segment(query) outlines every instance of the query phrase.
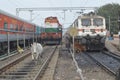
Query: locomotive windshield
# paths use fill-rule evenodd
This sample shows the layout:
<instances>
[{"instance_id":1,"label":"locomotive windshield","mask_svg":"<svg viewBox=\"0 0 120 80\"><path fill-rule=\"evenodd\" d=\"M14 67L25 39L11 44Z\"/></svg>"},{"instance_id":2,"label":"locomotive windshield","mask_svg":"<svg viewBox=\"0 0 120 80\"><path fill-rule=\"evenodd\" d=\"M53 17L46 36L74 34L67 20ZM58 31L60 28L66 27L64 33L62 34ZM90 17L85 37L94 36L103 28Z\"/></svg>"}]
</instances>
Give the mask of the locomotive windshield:
<instances>
[{"instance_id":1,"label":"locomotive windshield","mask_svg":"<svg viewBox=\"0 0 120 80\"><path fill-rule=\"evenodd\" d=\"M91 26L91 19L81 19L82 26Z\"/></svg>"},{"instance_id":2,"label":"locomotive windshield","mask_svg":"<svg viewBox=\"0 0 120 80\"><path fill-rule=\"evenodd\" d=\"M102 26L103 24L103 19L101 18L94 18L93 21L93 25L96 26Z\"/></svg>"}]
</instances>

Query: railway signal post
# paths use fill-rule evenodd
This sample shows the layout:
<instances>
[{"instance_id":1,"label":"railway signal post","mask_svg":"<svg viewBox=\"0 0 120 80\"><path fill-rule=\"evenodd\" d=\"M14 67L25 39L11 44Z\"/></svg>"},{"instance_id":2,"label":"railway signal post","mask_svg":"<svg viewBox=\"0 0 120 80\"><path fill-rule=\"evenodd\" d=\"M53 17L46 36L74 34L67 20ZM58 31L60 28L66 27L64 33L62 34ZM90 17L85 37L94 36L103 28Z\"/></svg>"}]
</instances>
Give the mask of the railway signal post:
<instances>
[{"instance_id":1,"label":"railway signal post","mask_svg":"<svg viewBox=\"0 0 120 80\"><path fill-rule=\"evenodd\" d=\"M73 53L72 54L73 60L77 69L78 74L79 73L81 80L84 80L82 73L82 71L78 66L77 62L74 57L74 53L75 55L74 50L74 39L76 35L77 37L78 31L76 27L72 27L69 31L70 35L72 36L73 44Z\"/></svg>"},{"instance_id":2,"label":"railway signal post","mask_svg":"<svg viewBox=\"0 0 120 80\"><path fill-rule=\"evenodd\" d=\"M70 35L72 36L73 46L73 57L74 55L74 37L77 36L78 32L76 28L74 27L72 27L69 31Z\"/></svg>"}]
</instances>

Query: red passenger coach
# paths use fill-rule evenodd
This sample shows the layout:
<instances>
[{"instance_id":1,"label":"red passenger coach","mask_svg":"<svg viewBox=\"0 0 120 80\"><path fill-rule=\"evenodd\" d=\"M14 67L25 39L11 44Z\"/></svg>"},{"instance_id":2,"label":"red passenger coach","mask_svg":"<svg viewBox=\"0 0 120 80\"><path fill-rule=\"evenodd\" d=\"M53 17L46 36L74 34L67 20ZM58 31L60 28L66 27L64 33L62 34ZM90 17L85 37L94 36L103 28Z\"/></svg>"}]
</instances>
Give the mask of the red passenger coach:
<instances>
[{"instance_id":1,"label":"red passenger coach","mask_svg":"<svg viewBox=\"0 0 120 80\"><path fill-rule=\"evenodd\" d=\"M36 25L20 18L12 15L1 10L0 11L0 56L5 55L14 51L17 50L17 46L19 46L23 48L25 48L29 46L34 40L35 31Z\"/></svg>"}]
</instances>

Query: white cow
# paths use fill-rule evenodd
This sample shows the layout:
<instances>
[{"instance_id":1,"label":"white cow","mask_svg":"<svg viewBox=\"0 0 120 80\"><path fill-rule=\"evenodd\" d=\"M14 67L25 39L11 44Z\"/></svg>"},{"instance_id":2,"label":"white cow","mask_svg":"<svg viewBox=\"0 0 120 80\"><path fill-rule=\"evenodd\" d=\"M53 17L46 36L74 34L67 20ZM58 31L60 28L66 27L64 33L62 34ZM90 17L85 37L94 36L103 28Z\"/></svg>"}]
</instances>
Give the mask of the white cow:
<instances>
[{"instance_id":1,"label":"white cow","mask_svg":"<svg viewBox=\"0 0 120 80\"><path fill-rule=\"evenodd\" d=\"M31 50L32 56L32 60L38 60L40 56L41 58L42 56L43 48L41 44L39 43L33 42L35 43L31 44Z\"/></svg>"}]
</instances>

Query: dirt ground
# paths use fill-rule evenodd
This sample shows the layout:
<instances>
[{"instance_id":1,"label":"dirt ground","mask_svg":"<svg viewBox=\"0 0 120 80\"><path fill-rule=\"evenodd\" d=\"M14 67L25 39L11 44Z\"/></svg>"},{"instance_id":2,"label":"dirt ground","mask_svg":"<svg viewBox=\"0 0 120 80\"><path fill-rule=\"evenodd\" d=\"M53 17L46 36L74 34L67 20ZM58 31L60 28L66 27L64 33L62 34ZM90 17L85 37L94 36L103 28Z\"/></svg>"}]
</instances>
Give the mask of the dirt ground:
<instances>
[{"instance_id":1,"label":"dirt ground","mask_svg":"<svg viewBox=\"0 0 120 80\"><path fill-rule=\"evenodd\" d=\"M55 72L54 76L54 80L80 80L79 76L76 70L76 68L73 61L72 62L72 57L70 53L66 50L65 49L61 51L60 51L58 60Z\"/></svg>"},{"instance_id":2,"label":"dirt ground","mask_svg":"<svg viewBox=\"0 0 120 80\"><path fill-rule=\"evenodd\" d=\"M74 63L71 55L69 51L67 51L67 50L63 45L62 48L60 50L59 56L57 64L54 75L54 80L81 80L76 68L75 63ZM79 67L82 69L82 73L84 78L84 80L115 80L115 78L110 75L105 71L99 67L97 66L96 65L96 64L89 60L87 57L81 56L81 59L79 56L80 62L79 64L78 62ZM76 58L78 58L77 56Z\"/></svg>"},{"instance_id":3,"label":"dirt ground","mask_svg":"<svg viewBox=\"0 0 120 80\"><path fill-rule=\"evenodd\" d=\"M101 67L96 64L96 63L83 53L79 54L77 54L76 57L76 59L80 68L82 69L82 73L84 78L84 80L115 80L115 77L111 74L102 69Z\"/></svg>"}]
</instances>

